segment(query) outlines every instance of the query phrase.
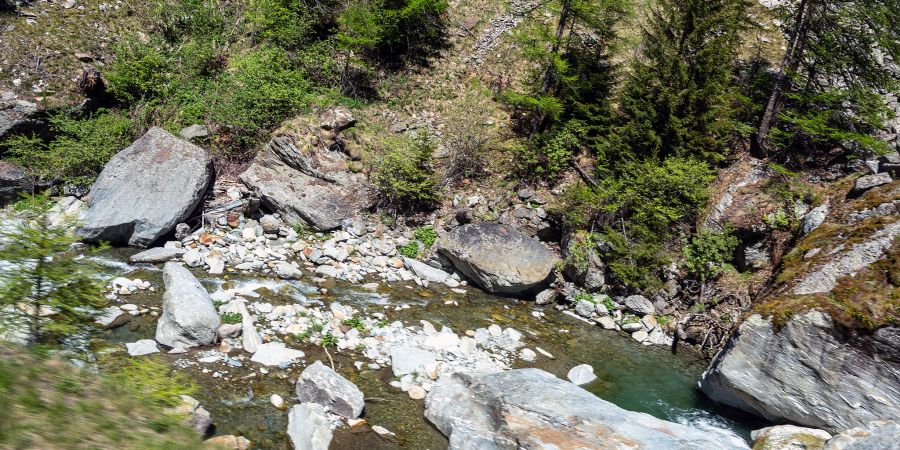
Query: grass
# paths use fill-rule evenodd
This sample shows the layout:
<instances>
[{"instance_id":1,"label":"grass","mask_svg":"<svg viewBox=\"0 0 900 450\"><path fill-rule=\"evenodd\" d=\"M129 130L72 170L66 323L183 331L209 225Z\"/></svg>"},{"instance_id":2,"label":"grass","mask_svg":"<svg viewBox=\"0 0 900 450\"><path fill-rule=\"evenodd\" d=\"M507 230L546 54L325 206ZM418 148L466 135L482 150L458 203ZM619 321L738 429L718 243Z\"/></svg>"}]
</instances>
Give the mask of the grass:
<instances>
[{"instance_id":1,"label":"grass","mask_svg":"<svg viewBox=\"0 0 900 450\"><path fill-rule=\"evenodd\" d=\"M96 375L38 351L4 344L0 346L0 424L0 448L79 449L196 449L201 447L201 443L193 430L179 423L179 418L167 415L159 402L135 395L132 385L125 385L119 376ZM170 385L168 378L162 378L159 385Z\"/></svg>"}]
</instances>

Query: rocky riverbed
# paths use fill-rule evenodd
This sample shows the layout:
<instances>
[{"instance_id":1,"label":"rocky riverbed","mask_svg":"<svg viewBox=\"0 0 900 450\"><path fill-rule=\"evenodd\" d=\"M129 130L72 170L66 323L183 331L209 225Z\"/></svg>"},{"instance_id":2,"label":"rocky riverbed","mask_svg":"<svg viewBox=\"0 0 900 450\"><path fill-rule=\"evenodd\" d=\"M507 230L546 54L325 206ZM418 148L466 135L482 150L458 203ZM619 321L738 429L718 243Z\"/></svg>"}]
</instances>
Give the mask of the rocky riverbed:
<instances>
[{"instance_id":1,"label":"rocky riverbed","mask_svg":"<svg viewBox=\"0 0 900 450\"><path fill-rule=\"evenodd\" d=\"M417 283L415 279L376 283L377 275L353 282L332 278L317 279L300 263L300 279L283 279L270 270L210 274L208 265L191 268L221 313L247 311L258 334L257 351L250 355L244 333L222 339L219 344L175 351L153 344L152 349L160 353L132 357L161 359L196 380L203 389L195 396L209 413L219 435L238 434L247 437L260 448L291 448L287 437L289 410L298 400L293 384L305 368L318 360L360 388L366 398L363 422L328 414L333 433L332 448L445 448L448 440L424 418L424 398L439 380L457 371L489 374L521 367L539 368L564 379L577 364L590 364L597 378L582 386L590 392L627 410L646 412L660 418L701 428L732 430L747 438L750 429L759 427L744 416L723 416L696 391L694 384L705 363L689 352L672 356L665 347L643 346L626 335L592 326L551 306L496 297L464 285L452 288L443 283ZM154 338L161 310L164 287L161 264L127 263L138 251L118 248L103 255L111 277L120 277L110 295L119 310L127 311L104 336L109 351L127 359L125 344ZM284 355L278 342L297 353ZM259 345L269 357L260 356Z\"/></svg>"}]
</instances>

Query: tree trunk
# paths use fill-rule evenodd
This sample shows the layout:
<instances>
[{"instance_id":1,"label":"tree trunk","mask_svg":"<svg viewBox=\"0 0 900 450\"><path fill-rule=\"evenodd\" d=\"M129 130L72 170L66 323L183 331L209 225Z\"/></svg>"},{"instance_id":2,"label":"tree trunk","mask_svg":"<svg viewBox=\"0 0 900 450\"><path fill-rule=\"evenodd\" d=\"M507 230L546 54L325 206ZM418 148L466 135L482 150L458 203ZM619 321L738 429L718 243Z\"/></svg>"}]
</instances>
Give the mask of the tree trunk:
<instances>
[{"instance_id":1,"label":"tree trunk","mask_svg":"<svg viewBox=\"0 0 900 450\"><path fill-rule=\"evenodd\" d=\"M758 157L767 157L769 145L768 137L770 131L776 122L784 103L784 95L791 90L791 77L798 67L805 47L809 24L809 16L813 0L801 0L794 19L794 25L787 49L784 55L763 115L753 140L753 148Z\"/></svg>"},{"instance_id":2,"label":"tree trunk","mask_svg":"<svg viewBox=\"0 0 900 450\"><path fill-rule=\"evenodd\" d=\"M553 44L551 50L551 55L555 55L559 53L561 46L563 33L568 24L571 11L571 2L568 0L562 0L562 8ZM548 93L551 86L554 72L555 71L553 61L551 60L546 67L542 84L541 92L542 96Z\"/></svg>"}]
</instances>

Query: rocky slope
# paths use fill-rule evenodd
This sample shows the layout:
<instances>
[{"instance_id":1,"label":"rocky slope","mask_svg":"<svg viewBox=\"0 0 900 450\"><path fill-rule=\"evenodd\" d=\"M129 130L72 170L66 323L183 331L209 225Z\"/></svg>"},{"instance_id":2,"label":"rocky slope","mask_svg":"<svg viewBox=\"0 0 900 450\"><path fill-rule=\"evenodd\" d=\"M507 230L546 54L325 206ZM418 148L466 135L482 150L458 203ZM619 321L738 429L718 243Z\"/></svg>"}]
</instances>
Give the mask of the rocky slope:
<instances>
[{"instance_id":1,"label":"rocky slope","mask_svg":"<svg viewBox=\"0 0 900 450\"><path fill-rule=\"evenodd\" d=\"M900 323L900 296L897 262L900 255L900 218L896 210L900 197L900 182L871 184L874 174L849 178L834 185L820 206L805 216L802 226L804 235L784 258L773 285L754 307L755 313L744 321L723 350L718 354L701 382L701 389L714 400L760 415L774 421L786 421L834 431L863 425L874 420L900 418Z\"/></svg>"}]
</instances>

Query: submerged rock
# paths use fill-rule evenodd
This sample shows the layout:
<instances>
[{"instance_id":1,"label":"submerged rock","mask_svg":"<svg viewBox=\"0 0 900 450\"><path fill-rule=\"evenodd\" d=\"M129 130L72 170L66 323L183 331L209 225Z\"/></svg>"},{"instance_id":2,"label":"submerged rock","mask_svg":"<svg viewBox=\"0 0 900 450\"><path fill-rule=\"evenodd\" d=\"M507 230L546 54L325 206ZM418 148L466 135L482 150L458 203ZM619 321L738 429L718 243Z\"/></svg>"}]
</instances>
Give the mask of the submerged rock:
<instances>
[{"instance_id":1,"label":"submerged rock","mask_svg":"<svg viewBox=\"0 0 900 450\"><path fill-rule=\"evenodd\" d=\"M87 242L107 241L115 245L148 246L173 229L175 225L187 219L200 203L212 176L211 159L205 150L173 136L161 129L154 127L127 148L116 154L106 165L86 198L88 206L78 232Z\"/></svg>"},{"instance_id":2,"label":"submerged rock","mask_svg":"<svg viewBox=\"0 0 900 450\"><path fill-rule=\"evenodd\" d=\"M295 450L327 450L332 439L332 434L324 408L320 405L313 403L303 403L292 407L289 413L287 433Z\"/></svg>"},{"instance_id":3,"label":"submerged rock","mask_svg":"<svg viewBox=\"0 0 900 450\"><path fill-rule=\"evenodd\" d=\"M589 392L539 369L520 369L500 373L473 375L455 374L441 378L427 395L425 416L450 440L449 449L474 449L485 450L523 448L597 449L604 448L631 449L749 449L740 437L723 430L703 430L658 419L647 414L628 411L595 396Z\"/></svg>"},{"instance_id":4,"label":"submerged rock","mask_svg":"<svg viewBox=\"0 0 900 450\"><path fill-rule=\"evenodd\" d=\"M186 252L186 250L181 248L175 248L155 247L133 255L129 259L129 263L161 263L181 258Z\"/></svg>"},{"instance_id":5,"label":"submerged rock","mask_svg":"<svg viewBox=\"0 0 900 450\"><path fill-rule=\"evenodd\" d=\"M304 369L296 383L296 392L300 401L316 403L328 407L330 411L350 419L355 419L362 413L364 406L364 396L358 387L319 361L316 362Z\"/></svg>"},{"instance_id":6,"label":"submerged rock","mask_svg":"<svg viewBox=\"0 0 900 450\"><path fill-rule=\"evenodd\" d=\"M713 400L759 415L771 421L786 421L834 432L884 418L897 418L900 412L900 366L896 344L900 335L900 329L893 327L881 327L869 337L862 338L844 334L827 313L811 311L794 317L778 330L772 322L756 315L747 318L729 344L716 357L700 382L701 390Z\"/></svg>"},{"instance_id":7,"label":"submerged rock","mask_svg":"<svg viewBox=\"0 0 900 450\"><path fill-rule=\"evenodd\" d=\"M456 268L488 292L502 294L523 294L540 289L549 279L557 260L556 256L538 241L508 226L494 223L467 224L457 228L439 239L439 252L451 260Z\"/></svg>"},{"instance_id":8,"label":"submerged rock","mask_svg":"<svg viewBox=\"0 0 900 450\"><path fill-rule=\"evenodd\" d=\"M156 340L160 343L169 347L186 348L213 344L216 340L216 332L221 323L220 319L210 296L194 275L179 263L167 262L163 270L163 278L166 290L163 296L163 311L157 325Z\"/></svg>"}]
</instances>

